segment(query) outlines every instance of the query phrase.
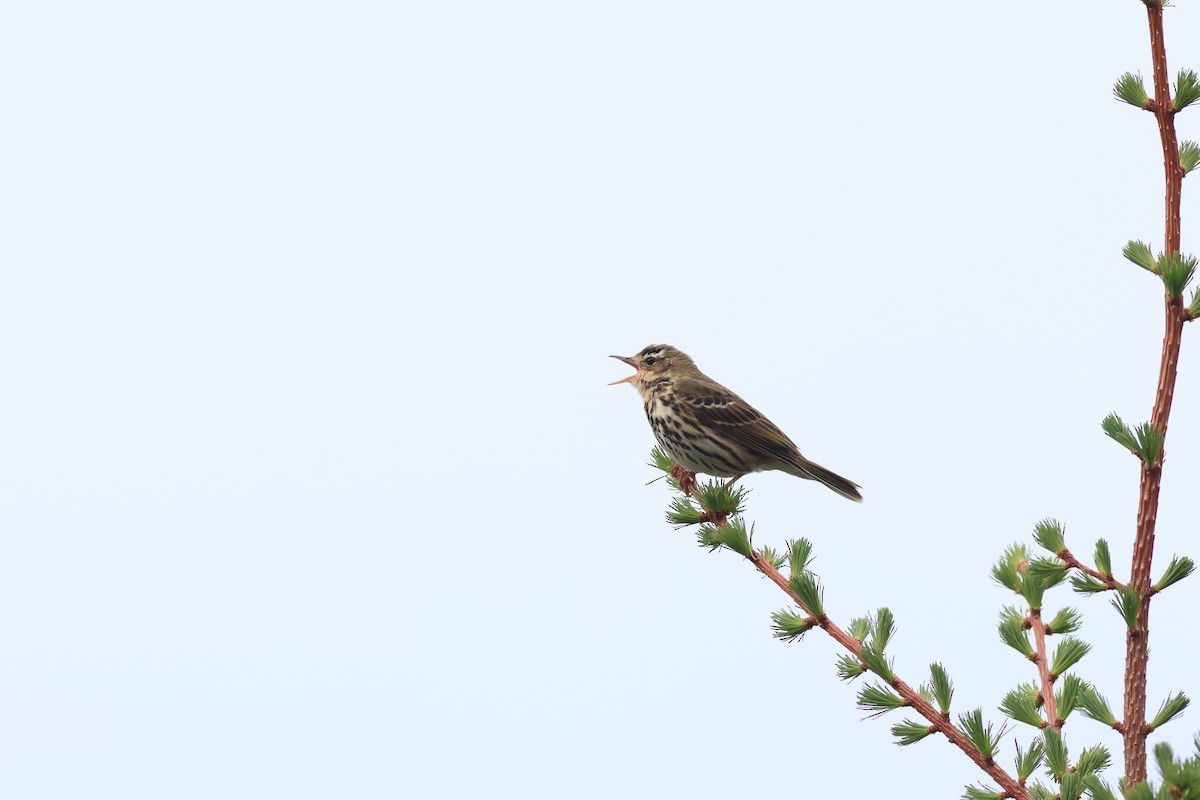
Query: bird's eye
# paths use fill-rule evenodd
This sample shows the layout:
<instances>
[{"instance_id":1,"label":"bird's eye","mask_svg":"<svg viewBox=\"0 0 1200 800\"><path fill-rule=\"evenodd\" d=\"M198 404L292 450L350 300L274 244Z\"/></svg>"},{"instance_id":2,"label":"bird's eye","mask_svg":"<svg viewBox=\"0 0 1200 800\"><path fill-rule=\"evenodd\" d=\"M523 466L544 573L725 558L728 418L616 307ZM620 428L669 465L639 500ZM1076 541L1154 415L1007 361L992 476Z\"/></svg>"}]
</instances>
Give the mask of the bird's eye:
<instances>
[{"instance_id":1,"label":"bird's eye","mask_svg":"<svg viewBox=\"0 0 1200 800\"><path fill-rule=\"evenodd\" d=\"M646 357L644 360L644 364L648 366L653 365L658 360L654 357Z\"/></svg>"}]
</instances>

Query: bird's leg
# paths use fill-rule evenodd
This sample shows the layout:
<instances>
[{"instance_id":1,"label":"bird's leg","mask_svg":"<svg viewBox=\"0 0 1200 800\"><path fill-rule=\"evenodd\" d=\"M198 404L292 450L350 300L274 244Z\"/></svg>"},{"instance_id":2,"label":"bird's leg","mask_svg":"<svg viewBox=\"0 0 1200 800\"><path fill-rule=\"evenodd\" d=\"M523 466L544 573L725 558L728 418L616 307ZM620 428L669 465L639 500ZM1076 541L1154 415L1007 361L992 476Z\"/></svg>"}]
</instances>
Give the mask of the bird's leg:
<instances>
[{"instance_id":1,"label":"bird's leg","mask_svg":"<svg viewBox=\"0 0 1200 800\"><path fill-rule=\"evenodd\" d=\"M685 469L677 464L670 472L671 476L677 480L680 490L686 494L696 496L696 473Z\"/></svg>"},{"instance_id":2,"label":"bird's leg","mask_svg":"<svg viewBox=\"0 0 1200 800\"><path fill-rule=\"evenodd\" d=\"M747 473L742 473L736 475L731 478L725 483L723 485L723 489L728 489L738 480Z\"/></svg>"}]
</instances>

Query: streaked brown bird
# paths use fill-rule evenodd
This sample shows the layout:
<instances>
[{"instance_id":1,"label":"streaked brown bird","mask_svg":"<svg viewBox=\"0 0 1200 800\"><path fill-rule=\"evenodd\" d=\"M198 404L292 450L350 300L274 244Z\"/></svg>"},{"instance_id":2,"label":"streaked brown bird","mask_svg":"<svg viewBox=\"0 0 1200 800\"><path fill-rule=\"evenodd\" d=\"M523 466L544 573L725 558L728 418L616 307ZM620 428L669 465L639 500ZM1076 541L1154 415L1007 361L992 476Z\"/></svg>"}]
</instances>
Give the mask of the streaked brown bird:
<instances>
[{"instance_id":1,"label":"streaked brown bird","mask_svg":"<svg viewBox=\"0 0 1200 800\"><path fill-rule=\"evenodd\" d=\"M611 356L633 367L636 373L610 385L630 382L643 399L646 414L659 445L675 462L688 471L729 478L728 486L749 472L780 470L797 477L818 481L839 494L857 502L863 501L858 485L805 458L791 440L767 418L734 393L701 372L689 356L670 345L649 345L633 357Z\"/></svg>"}]
</instances>

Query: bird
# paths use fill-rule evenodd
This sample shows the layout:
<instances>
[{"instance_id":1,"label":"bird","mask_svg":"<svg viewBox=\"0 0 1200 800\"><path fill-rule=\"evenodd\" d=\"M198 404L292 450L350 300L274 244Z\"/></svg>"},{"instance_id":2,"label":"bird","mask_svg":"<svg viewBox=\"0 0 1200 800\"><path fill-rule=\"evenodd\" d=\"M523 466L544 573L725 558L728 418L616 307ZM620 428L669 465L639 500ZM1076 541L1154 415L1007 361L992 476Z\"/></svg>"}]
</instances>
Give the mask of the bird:
<instances>
[{"instance_id":1,"label":"bird","mask_svg":"<svg viewBox=\"0 0 1200 800\"><path fill-rule=\"evenodd\" d=\"M840 495L856 502L863 502L859 485L805 458L794 443L772 422L739 396L700 371L692 359L682 351L670 345L648 345L634 356L610 356L636 369L634 374L610 384L630 383L643 399L646 414L659 445L684 471L731 479L725 484L727 488L747 473L771 470L778 470L803 479L816 480Z\"/></svg>"}]
</instances>

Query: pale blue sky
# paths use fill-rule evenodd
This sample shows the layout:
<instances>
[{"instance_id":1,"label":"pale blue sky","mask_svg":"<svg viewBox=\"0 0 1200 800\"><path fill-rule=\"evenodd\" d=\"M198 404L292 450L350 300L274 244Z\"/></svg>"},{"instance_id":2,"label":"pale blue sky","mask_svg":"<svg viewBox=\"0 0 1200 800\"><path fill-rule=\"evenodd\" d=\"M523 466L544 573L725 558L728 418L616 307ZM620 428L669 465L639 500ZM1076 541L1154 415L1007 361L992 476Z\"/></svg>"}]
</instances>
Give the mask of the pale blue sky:
<instances>
[{"instance_id":1,"label":"pale blue sky","mask_svg":"<svg viewBox=\"0 0 1200 800\"><path fill-rule=\"evenodd\" d=\"M1136 500L1136 462L1099 432L1105 413L1148 417L1161 339L1160 287L1118 253L1129 237L1161 244L1161 157L1152 118L1112 101L1109 86L1125 69L1149 74L1145 13L1139 3L963 6L857 3L250 3L28 3L9 10L0 32L3 149L0 445L0 795L15 798L720 798L774 794L857 797L955 797L981 774L944 741L895 748L885 720L864 720L832 670L837 649L818 634L794 646L771 640L768 616L785 598L731 554L710 555L662 521L668 495L645 465L652 439L638 401L609 355L669 341L770 416L814 459L863 485L862 507L781 473L746 478L760 543L811 537L831 614L842 622L887 603L899 619L895 669L914 684L940 659L957 682L956 712L981 704L997 724L1003 692L1035 676L993 633L1004 595L986 576L1003 547L1055 515L1079 552L1106 535L1124 572ZM1187 330L1160 515L1158 570L1174 552L1196 556L1194 489L1200 480L1200 339ZM1185 582L1154 603L1150 704L1179 688L1200 694L1193 672L1198 581ZM1094 649L1080 672L1118 699L1124 636L1117 615L1101 599L1079 602ZM1200 13L1187 3L1167 13L1172 69L1200 50ZM1117 738L1085 720L1069 731L1073 747ZM1188 716L1164 732L1184 746L1197 724ZM1197 207L1185 185L1185 248ZM1183 137L1200 138L1191 113L1179 117Z\"/></svg>"}]
</instances>

